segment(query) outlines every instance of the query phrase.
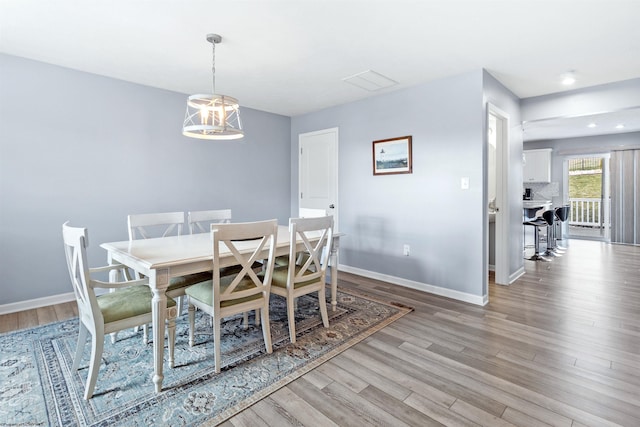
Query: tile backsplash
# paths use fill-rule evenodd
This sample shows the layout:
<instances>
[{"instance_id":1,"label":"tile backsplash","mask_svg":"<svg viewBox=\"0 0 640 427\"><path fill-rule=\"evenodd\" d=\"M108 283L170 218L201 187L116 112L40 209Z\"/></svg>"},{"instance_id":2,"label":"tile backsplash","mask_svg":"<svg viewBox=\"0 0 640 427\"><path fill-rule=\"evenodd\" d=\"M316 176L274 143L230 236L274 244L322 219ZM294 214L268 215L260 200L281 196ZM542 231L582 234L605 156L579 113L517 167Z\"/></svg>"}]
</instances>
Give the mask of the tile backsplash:
<instances>
[{"instance_id":1,"label":"tile backsplash","mask_svg":"<svg viewBox=\"0 0 640 427\"><path fill-rule=\"evenodd\" d=\"M531 200L552 200L553 197L559 197L560 195L559 182L551 182L549 183L530 183L523 185L523 195L525 188L530 188L532 195Z\"/></svg>"}]
</instances>

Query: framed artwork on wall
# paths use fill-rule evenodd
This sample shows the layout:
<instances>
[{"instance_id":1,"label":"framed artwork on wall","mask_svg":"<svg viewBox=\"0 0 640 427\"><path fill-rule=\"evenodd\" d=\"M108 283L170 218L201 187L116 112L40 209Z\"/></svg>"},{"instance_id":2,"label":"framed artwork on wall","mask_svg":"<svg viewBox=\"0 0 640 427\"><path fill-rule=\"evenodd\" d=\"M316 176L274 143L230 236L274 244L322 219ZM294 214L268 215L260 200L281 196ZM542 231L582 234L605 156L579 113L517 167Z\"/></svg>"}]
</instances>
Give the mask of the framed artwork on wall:
<instances>
[{"instance_id":1,"label":"framed artwork on wall","mask_svg":"<svg viewBox=\"0 0 640 427\"><path fill-rule=\"evenodd\" d=\"M412 135L382 140L373 141L373 175L404 174L408 174L412 173Z\"/></svg>"}]
</instances>

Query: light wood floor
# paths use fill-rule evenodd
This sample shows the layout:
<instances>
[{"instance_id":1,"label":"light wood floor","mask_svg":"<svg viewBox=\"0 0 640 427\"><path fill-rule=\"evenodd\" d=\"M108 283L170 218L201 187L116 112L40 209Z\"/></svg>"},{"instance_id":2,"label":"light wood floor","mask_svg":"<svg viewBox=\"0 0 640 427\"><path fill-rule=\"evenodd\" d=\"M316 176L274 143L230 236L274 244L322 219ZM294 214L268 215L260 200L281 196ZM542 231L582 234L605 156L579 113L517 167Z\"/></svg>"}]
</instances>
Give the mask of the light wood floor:
<instances>
[{"instance_id":1,"label":"light wood floor","mask_svg":"<svg viewBox=\"0 0 640 427\"><path fill-rule=\"evenodd\" d=\"M340 274L340 287L368 293L415 307L415 311L375 334L227 421L224 426L350 425L413 426L447 425L590 426L640 426L640 247L613 245L597 242L574 240L565 255L549 263L525 261L526 275L509 287L490 285L490 303L483 308L344 273ZM75 315L74 303L0 316L0 331L19 329L66 318Z\"/></svg>"}]
</instances>

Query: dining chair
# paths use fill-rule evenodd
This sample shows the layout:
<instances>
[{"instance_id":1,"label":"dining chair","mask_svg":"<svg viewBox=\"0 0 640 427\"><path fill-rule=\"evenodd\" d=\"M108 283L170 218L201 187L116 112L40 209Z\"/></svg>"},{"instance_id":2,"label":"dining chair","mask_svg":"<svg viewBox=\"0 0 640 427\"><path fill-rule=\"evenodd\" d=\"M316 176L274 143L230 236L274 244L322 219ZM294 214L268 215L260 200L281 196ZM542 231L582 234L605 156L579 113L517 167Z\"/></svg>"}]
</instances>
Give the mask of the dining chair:
<instances>
[{"instance_id":1,"label":"dining chair","mask_svg":"<svg viewBox=\"0 0 640 427\"><path fill-rule=\"evenodd\" d=\"M327 215L327 211L323 209L309 208L299 208L299 213L298 217L303 218L312 218L325 216ZM276 257L275 266L277 267L288 266L289 261L289 257L286 255L282 256ZM305 255L300 252L298 262L300 262L304 259Z\"/></svg>"},{"instance_id":2,"label":"dining chair","mask_svg":"<svg viewBox=\"0 0 640 427\"><path fill-rule=\"evenodd\" d=\"M184 222L184 212L170 212L168 213L156 213L128 215L129 240L134 240L138 238L166 237L173 235L181 236ZM165 295L178 299L178 312L181 313L182 299L186 287L200 282L209 278L210 274L206 272L175 277L171 278ZM155 231L153 235L149 230Z\"/></svg>"},{"instance_id":3,"label":"dining chair","mask_svg":"<svg viewBox=\"0 0 640 427\"><path fill-rule=\"evenodd\" d=\"M232 219L232 213L231 209L222 209L218 210L194 211L187 212L187 221L189 228L190 234L205 233L210 233L212 224L230 223ZM237 266L229 266L221 269L221 277L239 273L242 269ZM244 318L243 325L245 329L248 328L248 313L244 313ZM256 262L253 267L260 270L263 264ZM255 314L256 324L259 325L259 317L257 313ZM208 272L209 276L213 272Z\"/></svg>"},{"instance_id":4,"label":"dining chair","mask_svg":"<svg viewBox=\"0 0 640 427\"><path fill-rule=\"evenodd\" d=\"M232 218L232 213L231 209L223 209L219 210L195 211L188 212L187 219L190 234L203 233L210 233L210 224L230 223Z\"/></svg>"},{"instance_id":5,"label":"dining chair","mask_svg":"<svg viewBox=\"0 0 640 427\"><path fill-rule=\"evenodd\" d=\"M125 329L142 325L152 322L152 294L147 279L132 280L117 282L107 282L91 278L92 273L107 272L120 269L122 266L114 265L89 269L87 259L88 229L69 226L69 222L65 222L62 227L65 255L68 268L78 307L79 321L79 334L72 369L77 370L83 355L87 334L91 334L91 355L84 397L87 401L93 396L103 352L105 335ZM176 303L172 298L167 298L167 309L166 316L168 325L169 345L169 363L173 367L174 361ZM114 292L96 295L96 289L108 289Z\"/></svg>"},{"instance_id":6,"label":"dining chair","mask_svg":"<svg viewBox=\"0 0 640 427\"><path fill-rule=\"evenodd\" d=\"M272 353L272 347L269 318L269 302L271 282L274 265L274 258L277 235L277 219L266 221L212 225L213 265L213 274L211 279L187 288L186 293L188 297L189 339L190 346L194 346L195 313L198 308L213 318L214 354L215 372L219 374L222 365L220 343L221 320L226 317L255 310L260 312L263 336L267 353ZM238 274L231 276L221 276L221 255L228 255L242 268ZM252 267L253 263L263 258L266 250L268 254L263 271L257 274Z\"/></svg>"},{"instance_id":7,"label":"dining chair","mask_svg":"<svg viewBox=\"0 0 640 427\"><path fill-rule=\"evenodd\" d=\"M184 212L169 212L163 213L132 214L127 217L129 240L144 239L156 237L166 237L174 235L178 236L182 234L185 217ZM201 273L196 273L170 278L169 285L165 293L169 297L176 298L178 303L178 316L182 316L183 295L184 297L186 287L207 280L211 275L206 272ZM144 342L148 343L148 332L147 325L144 325ZM136 276L139 278L143 277L141 273L136 272Z\"/></svg>"},{"instance_id":8,"label":"dining chair","mask_svg":"<svg viewBox=\"0 0 640 427\"><path fill-rule=\"evenodd\" d=\"M328 216L313 218L291 218L289 222L290 244L289 259L298 259L298 262L289 262L287 266L275 267L273 274L271 292L286 298L287 304L287 310L290 339L292 343L296 343L295 320L296 299L301 296L315 292L318 292L318 302L324 327L329 326L326 304L325 288L326 270L333 237L333 216ZM303 248L298 248L296 242L301 243ZM300 253L305 254L301 261ZM319 240L314 240L319 236Z\"/></svg>"}]
</instances>

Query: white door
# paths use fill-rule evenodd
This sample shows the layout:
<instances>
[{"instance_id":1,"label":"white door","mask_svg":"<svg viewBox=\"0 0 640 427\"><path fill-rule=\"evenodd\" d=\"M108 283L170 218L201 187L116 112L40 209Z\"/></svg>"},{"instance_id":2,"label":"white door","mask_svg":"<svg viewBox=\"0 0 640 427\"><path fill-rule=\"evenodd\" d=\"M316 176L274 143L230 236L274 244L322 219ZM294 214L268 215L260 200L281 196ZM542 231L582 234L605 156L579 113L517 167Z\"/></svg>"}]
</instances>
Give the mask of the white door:
<instances>
[{"instance_id":1,"label":"white door","mask_svg":"<svg viewBox=\"0 0 640 427\"><path fill-rule=\"evenodd\" d=\"M334 229L338 229L338 138L338 127L324 130L301 134L299 136L299 208L324 209L329 214L334 216Z\"/></svg>"},{"instance_id":2,"label":"white door","mask_svg":"<svg viewBox=\"0 0 640 427\"><path fill-rule=\"evenodd\" d=\"M507 250L509 246L509 210L508 197L509 193L508 182L509 137L508 133L509 127L509 119L508 115L493 105L488 103L488 114L495 123L495 200L494 204L495 208L495 283L501 285L509 285L509 258Z\"/></svg>"}]
</instances>

